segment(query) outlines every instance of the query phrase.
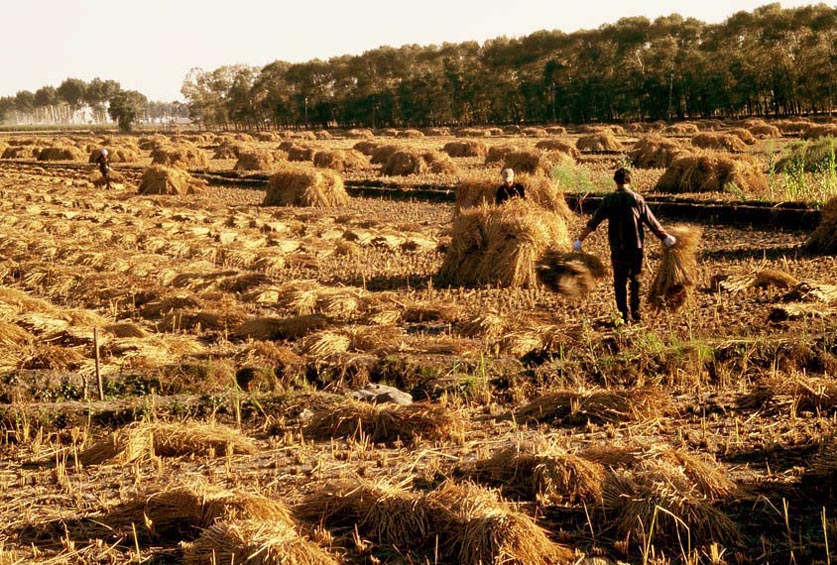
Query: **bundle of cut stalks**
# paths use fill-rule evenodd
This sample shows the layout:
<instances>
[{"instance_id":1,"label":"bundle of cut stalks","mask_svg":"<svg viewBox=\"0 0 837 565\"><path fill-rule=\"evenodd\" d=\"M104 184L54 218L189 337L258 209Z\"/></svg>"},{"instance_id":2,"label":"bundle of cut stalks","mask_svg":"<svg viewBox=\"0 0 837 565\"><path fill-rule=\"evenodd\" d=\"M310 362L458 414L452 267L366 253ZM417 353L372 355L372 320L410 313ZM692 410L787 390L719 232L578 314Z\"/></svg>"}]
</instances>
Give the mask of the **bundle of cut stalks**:
<instances>
[{"instance_id":1,"label":"bundle of cut stalks","mask_svg":"<svg viewBox=\"0 0 837 565\"><path fill-rule=\"evenodd\" d=\"M756 137L753 134L750 129L740 128L733 128L727 131L728 134L738 137L744 144L749 145L754 145L757 141Z\"/></svg>"},{"instance_id":2,"label":"bundle of cut stalks","mask_svg":"<svg viewBox=\"0 0 837 565\"><path fill-rule=\"evenodd\" d=\"M560 139L547 139L537 142L535 145L536 148L546 152L557 152L564 153L574 158L578 158L580 156L580 152L575 146L568 142Z\"/></svg>"},{"instance_id":3,"label":"bundle of cut stalks","mask_svg":"<svg viewBox=\"0 0 837 565\"><path fill-rule=\"evenodd\" d=\"M369 149L370 163L373 164L385 164L394 153L404 148L398 145L373 143L373 146Z\"/></svg>"},{"instance_id":4,"label":"bundle of cut stalks","mask_svg":"<svg viewBox=\"0 0 837 565\"><path fill-rule=\"evenodd\" d=\"M518 150L506 154L503 160L503 168L511 168L517 173L526 173L532 175L538 175L551 178L554 168L558 165L564 165L570 167L575 166L575 158L566 153L558 152L545 153L538 150Z\"/></svg>"},{"instance_id":5,"label":"bundle of cut stalks","mask_svg":"<svg viewBox=\"0 0 837 565\"><path fill-rule=\"evenodd\" d=\"M369 161L364 154L359 151L352 149L347 150L323 151L317 151L313 160L315 167L321 168L332 169L340 172L361 170L369 168Z\"/></svg>"},{"instance_id":6,"label":"bundle of cut stalks","mask_svg":"<svg viewBox=\"0 0 837 565\"><path fill-rule=\"evenodd\" d=\"M374 138L374 133L369 129L358 129L357 128L346 131L345 136L350 139L359 139Z\"/></svg>"},{"instance_id":7,"label":"bundle of cut stalks","mask_svg":"<svg viewBox=\"0 0 837 565\"><path fill-rule=\"evenodd\" d=\"M572 298L584 298L606 274L604 263L595 255L579 252L573 252L567 253L551 249L540 258L536 266L539 281L547 288L559 294Z\"/></svg>"},{"instance_id":8,"label":"bundle of cut stalks","mask_svg":"<svg viewBox=\"0 0 837 565\"><path fill-rule=\"evenodd\" d=\"M248 564L259 565L336 565L339 561L318 545L300 536L293 527L280 523L256 521L241 521L237 522L219 522L206 529L196 541L185 545L183 558L186 565Z\"/></svg>"},{"instance_id":9,"label":"bundle of cut stalks","mask_svg":"<svg viewBox=\"0 0 837 565\"><path fill-rule=\"evenodd\" d=\"M624 147L609 130L580 137L576 143L577 149L582 152L609 152L622 151Z\"/></svg>"},{"instance_id":10,"label":"bundle of cut stalks","mask_svg":"<svg viewBox=\"0 0 837 565\"><path fill-rule=\"evenodd\" d=\"M321 207L342 206L348 204L349 197L344 188L342 176L337 172L326 169L310 169L293 167L287 167L270 177L265 198L262 206L314 206Z\"/></svg>"},{"instance_id":11,"label":"bundle of cut stalks","mask_svg":"<svg viewBox=\"0 0 837 565\"><path fill-rule=\"evenodd\" d=\"M153 165L144 172L139 186L138 193L144 195L179 195L194 194L198 192L206 186L205 182L193 178L188 172L178 169L161 166L157 165Z\"/></svg>"},{"instance_id":12,"label":"bundle of cut stalks","mask_svg":"<svg viewBox=\"0 0 837 565\"><path fill-rule=\"evenodd\" d=\"M459 140L446 143L441 150L446 153L451 157L478 157L483 158L487 152L487 147L485 143L479 140Z\"/></svg>"},{"instance_id":13,"label":"bundle of cut stalks","mask_svg":"<svg viewBox=\"0 0 837 565\"><path fill-rule=\"evenodd\" d=\"M106 439L90 447L80 454L79 459L83 465L93 465L108 462L122 464L154 455L161 457L175 457L193 454L209 456L221 456L227 453L252 453L256 450L253 442L235 429L216 424L184 423L177 424L140 422L133 424L113 433Z\"/></svg>"},{"instance_id":14,"label":"bundle of cut stalks","mask_svg":"<svg viewBox=\"0 0 837 565\"><path fill-rule=\"evenodd\" d=\"M118 147L108 146L108 160L113 163L118 163L122 162L127 163L133 163L139 161L141 157L135 146L116 146ZM98 148L91 151L88 161L90 163L96 163L101 153L101 148Z\"/></svg>"},{"instance_id":15,"label":"bundle of cut stalks","mask_svg":"<svg viewBox=\"0 0 837 565\"><path fill-rule=\"evenodd\" d=\"M569 221L575 217L566 202L563 192L559 186L546 175L538 174L531 175L523 173L515 175L516 181L524 186L526 200L531 202L546 210L557 213L565 221ZM464 209L478 206L494 204L499 182L493 175L482 174L468 177L459 182L456 189L456 200L454 213L458 214Z\"/></svg>"},{"instance_id":16,"label":"bundle of cut stalks","mask_svg":"<svg viewBox=\"0 0 837 565\"><path fill-rule=\"evenodd\" d=\"M448 482L427 495L427 503L431 511L431 527L438 532L444 532L444 551L458 563L473 565L553 565L574 563L576 557L571 549L553 542L548 538L545 531L526 515L514 510L498 499L495 493L472 484L457 484Z\"/></svg>"},{"instance_id":17,"label":"bundle of cut stalks","mask_svg":"<svg viewBox=\"0 0 837 565\"><path fill-rule=\"evenodd\" d=\"M802 134L802 138L807 140L822 137L837 137L837 124L825 124L813 125L813 124L806 128Z\"/></svg>"},{"instance_id":18,"label":"bundle of cut stalks","mask_svg":"<svg viewBox=\"0 0 837 565\"><path fill-rule=\"evenodd\" d=\"M388 483L358 480L352 481L333 482L309 496L296 510L298 516L305 521L324 523L331 527L357 527L358 531L371 538L378 543L393 545L402 549L415 549L427 543L431 533L429 509L424 498L418 494Z\"/></svg>"},{"instance_id":19,"label":"bundle of cut stalks","mask_svg":"<svg viewBox=\"0 0 837 565\"><path fill-rule=\"evenodd\" d=\"M761 383L753 390L739 399L737 403L739 408L751 410L762 410L770 414L776 414L792 411L831 415L837 412L837 384L830 380L814 378L799 374L795 374L790 378L774 378L768 379Z\"/></svg>"},{"instance_id":20,"label":"bundle of cut stalks","mask_svg":"<svg viewBox=\"0 0 837 565\"><path fill-rule=\"evenodd\" d=\"M176 145L166 145L157 149L152 152L152 164L179 169L205 169L208 164L208 159L204 151L196 146L188 142L181 142Z\"/></svg>"},{"instance_id":21,"label":"bundle of cut stalks","mask_svg":"<svg viewBox=\"0 0 837 565\"><path fill-rule=\"evenodd\" d=\"M327 330L305 337L301 343L301 351L310 357L323 358L350 351L374 353L380 355L385 355L398 350L403 344L403 331L400 327L391 325L373 325L369 326L357 326L345 329Z\"/></svg>"},{"instance_id":22,"label":"bundle of cut stalks","mask_svg":"<svg viewBox=\"0 0 837 565\"><path fill-rule=\"evenodd\" d=\"M830 200L822 209L820 222L818 226L806 241L805 248L808 252L832 255L837 255L837 197Z\"/></svg>"},{"instance_id":23,"label":"bundle of cut stalks","mask_svg":"<svg viewBox=\"0 0 837 565\"><path fill-rule=\"evenodd\" d=\"M215 159L238 159L239 155L244 152L250 151L251 147L247 144L230 141L226 141L216 148L212 158Z\"/></svg>"},{"instance_id":24,"label":"bundle of cut stalks","mask_svg":"<svg viewBox=\"0 0 837 565\"><path fill-rule=\"evenodd\" d=\"M291 340L301 338L312 332L322 329L328 325L327 317L317 314L294 316L286 318L276 318L272 317L258 318L244 322L235 332L236 336L242 339L252 338L252 339L268 341L283 339Z\"/></svg>"},{"instance_id":25,"label":"bundle of cut stalks","mask_svg":"<svg viewBox=\"0 0 837 565\"><path fill-rule=\"evenodd\" d=\"M662 129L661 133L668 135L687 135L698 134L700 130L696 124L690 123L680 123L678 124L674 124L667 126Z\"/></svg>"},{"instance_id":26,"label":"bundle of cut stalks","mask_svg":"<svg viewBox=\"0 0 837 565\"><path fill-rule=\"evenodd\" d=\"M515 494L545 505L575 504L585 502L594 504L601 501L605 470L602 465L570 453L556 446L542 445L527 442L521 445L510 445L495 452L490 458L478 461L462 470L469 478L481 482L487 482L506 489Z\"/></svg>"},{"instance_id":27,"label":"bundle of cut stalks","mask_svg":"<svg viewBox=\"0 0 837 565\"><path fill-rule=\"evenodd\" d=\"M746 145L738 136L730 134L702 133L692 137L691 144L698 148L719 151L724 151L732 153L743 153L746 149Z\"/></svg>"},{"instance_id":28,"label":"bundle of cut stalks","mask_svg":"<svg viewBox=\"0 0 837 565\"><path fill-rule=\"evenodd\" d=\"M339 437L364 437L375 443L390 443L400 440L409 442L421 438L433 441L452 441L459 442L464 439L465 423L459 414L443 406L420 403L404 406L377 405L352 401L315 416L305 429L305 433L315 439L327 439Z\"/></svg>"},{"instance_id":29,"label":"bundle of cut stalks","mask_svg":"<svg viewBox=\"0 0 837 565\"><path fill-rule=\"evenodd\" d=\"M701 229L685 226L674 226L668 231L678 240L672 247L664 248L663 253L648 294L650 303L657 308L672 311L677 311L688 301L690 294L696 283L697 275L697 251L701 235Z\"/></svg>"},{"instance_id":30,"label":"bundle of cut stalks","mask_svg":"<svg viewBox=\"0 0 837 565\"><path fill-rule=\"evenodd\" d=\"M486 165L505 162L506 156L519 150L518 146L505 144L503 145L499 145L491 146L488 150L485 160Z\"/></svg>"},{"instance_id":31,"label":"bundle of cut stalks","mask_svg":"<svg viewBox=\"0 0 837 565\"><path fill-rule=\"evenodd\" d=\"M40 151L37 157L37 160L42 161L84 161L84 154L77 148L73 146L52 146L44 148Z\"/></svg>"},{"instance_id":32,"label":"bundle of cut stalks","mask_svg":"<svg viewBox=\"0 0 837 565\"><path fill-rule=\"evenodd\" d=\"M789 289L795 287L801 282L790 274L777 269L763 269L756 271L750 271L731 276L727 275L718 275L713 277L713 282L717 284L718 289L733 293L740 292L754 288L760 289L774 287L780 289Z\"/></svg>"},{"instance_id":33,"label":"bundle of cut stalks","mask_svg":"<svg viewBox=\"0 0 837 565\"><path fill-rule=\"evenodd\" d=\"M381 170L382 174L388 176L402 176L427 173L451 175L458 173L458 168L448 155L434 150L411 148L401 148L391 154L384 164Z\"/></svg>"},{"instance_id":34,"label":"bundle of cut stalks","mask_svg":"<svg viewBox=\"0 0 837 565\"><path fill-rule=\"evenodd\" d=\"M250 171L255 170L268 171L276 168L284 163L283 154L266 150L249 150L238 153L238 159L233 169L235 171Z\"/></svg>"},{"instance_id":35,"label":"bundle of cut stalks","mask_svg":"<svg viewBox=\"0 0 837 565\"><path fill-rule=\"evenodd\" d=\"M669 406L668 398L655 387L645 387L637 389L620 391L596 390L583 392L573 391L562 391L545 394L537 398L517 411L516 418L521 421L554 422L561 425L576 426L592 423L598 424L660 418Z\"/></svg>"},{"instance_id":36,"label":"bundle of cut stalks","mask_svg":"<svg viewBox=\"0 0 837 565\"><path fill-rule=\"evenodd\" d=\"M440 281L444 284L471 286L488 284L506 287L533 287L538 285L536 263L548 248L569 249L570 244L567 225L559 215L542 209L527 200L513 199L500 206L483 206L467 209L454 219L452 240L439 274Z\"/></svg>"},{"instance_id":37,"label":"bundle of cut stalks","mask_svg":"<svg viewBox=\"0 0 837 565\"><path fill-rule=\"evenodd\" d=\"M312 161L316 152L316 150L312 147L301 145L294 143L287 145L284 143L279 145L281 149L287 152L289 161L301 162Z\"/></svg>"},{"instance_id":38,"label":"bundle of cut stalks","mask_svg":"<svg viewBox=\"0 0 837 565\"><path fill-rule=\"evenodd\" d=\"M657 134L652 134L641 138L634 145L629 154L634 166L641 168L664 168L669 166L676 157L684 151L678 142L663 137Z\"/></svg>"}]
</instances>

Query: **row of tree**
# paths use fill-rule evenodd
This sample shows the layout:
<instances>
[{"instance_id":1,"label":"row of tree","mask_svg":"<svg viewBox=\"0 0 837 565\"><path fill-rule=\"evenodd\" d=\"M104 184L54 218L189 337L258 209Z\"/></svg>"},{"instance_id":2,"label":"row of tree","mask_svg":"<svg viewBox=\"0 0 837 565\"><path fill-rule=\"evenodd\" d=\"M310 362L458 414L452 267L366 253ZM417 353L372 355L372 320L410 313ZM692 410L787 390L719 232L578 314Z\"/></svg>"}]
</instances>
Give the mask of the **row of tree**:
<instances>
[{"instance_id":1,"label":"row of tree","mask_svg":"<svg viewBox=\"0 0 837 565\"><path fill-rule=\"evenodd\" d=\"M26 90L19 91L16 95L0 98L0 122L7 121L16 124L100 124L115 120L121 129L128 130L135 121L163 121L168 118L186 116L188 112L184 105L178 102L150 102L145 95L134 90L123 90L119 82L111 80L103 80L97 77L88 82L75 78L67 78L58 87L44 86L33 92Z\"/></svg>"},{"instance_id":2,"label":"row of tree","mask_svg":"<svg viewBox=\"0 0 837 565\"><path fill-rule=\"evenodd\" d=\"M832 111L835 91L834 70L837 63L837 10L824 4L788 9L775 2L750 12L739 12L718 25L676 15L651 20L643 17L625 18L597 29L574 32L540 31L521 38L424 46L381 47L356 56L343 56L294 64L278 61L261 68L237 65L210 70L192 69L181 88L192 118L208 126L260 128L297 126L326 127L353 127L463 125L474 124L615 121L756 115L791 115Z\"/></svg>"}]
</instances>

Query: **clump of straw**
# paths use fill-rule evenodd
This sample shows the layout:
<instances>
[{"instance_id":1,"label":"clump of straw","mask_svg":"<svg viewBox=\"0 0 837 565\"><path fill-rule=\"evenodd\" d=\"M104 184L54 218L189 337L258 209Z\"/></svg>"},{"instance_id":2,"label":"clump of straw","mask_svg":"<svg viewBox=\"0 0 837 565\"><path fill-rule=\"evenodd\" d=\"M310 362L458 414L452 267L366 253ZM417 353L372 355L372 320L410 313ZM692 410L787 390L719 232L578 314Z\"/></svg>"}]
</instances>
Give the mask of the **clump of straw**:
<instances>
[{"instance_id":1,"label":"clump of straw","mask_svg":"<svg viewBox=\"0 0 837 565\"><path fill-rule=\"evenodd\" d=\"M545 253L537 263L537 272L539 281L546 287L556 293L573 298L585 297L606 274L604 263L595 255L579 252L567 253L552 249Z\"/></svg>"},{"instance_id":2,"label":"clump of straw","mask_svg":"<svg viewBox=\"0 0 837 565\"><path fill-rule=\"evenodd\" d=\"M696 257L701 235L701 229L683 226L674 226L669 231L677 240L673 246L664 249L662 257L649 291L649 301L655 308L677 311L688 301L690 291L695 287L697 276L697 261Z\"/></svg>"},{"instance_id":3,"label":"clump of straw","mask_svg":"<svg viewBox=\"0 0 837 565\"><path fill-rule=\"evenodd\" d=\"M637 389L621 391L599 390L585 392L569 391L559 391L542 395L518 410L516 416L521 421L543 421L572 426L585 425L589 423L599 424L659 418L668 406L668 399L655 387L645 387Z\"/></svg>"}]
</instances>

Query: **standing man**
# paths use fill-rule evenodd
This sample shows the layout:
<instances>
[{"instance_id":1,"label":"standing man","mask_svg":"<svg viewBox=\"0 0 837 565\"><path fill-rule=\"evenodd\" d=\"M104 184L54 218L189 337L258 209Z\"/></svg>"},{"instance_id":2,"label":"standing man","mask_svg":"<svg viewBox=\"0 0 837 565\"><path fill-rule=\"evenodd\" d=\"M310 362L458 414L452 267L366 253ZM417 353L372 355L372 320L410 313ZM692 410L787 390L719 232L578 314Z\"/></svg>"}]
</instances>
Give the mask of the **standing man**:
<instances>
[{"instance_id":1,"label":"standing man","mask_svg":"<svg viewBox=\"0 0 837 565\"><path fill-rule=\"evenodd\" d=\"M629 321L629 315L626 285L630 286L630 313L632 321L641 322L640 303L640 276L642 271L644 235L643 223L668 247L674 245L677 239L667 234L648 207L643 197L630 189L631 175L629 170L621 168L614 173L615 191L605 196L600 206L579 236L573 244L573 251L580 251L585 238L596 229L603 220L608 219L608 236L614 279L614 288L617 307L625 323Z\"/></svg>"},{"instance_id":2,"label":"standing man","mask_svg":"<svg viewBox=\"0 0 837 565\"><path fill-rule=\"evenodd\" d=\"M504 168L501 173L503 184L497 189L495 197L495 203L499 205L512 198L525 198L525 190L523 185L514 181L515 176L512 168Z\"/></svg>"},{"instance_id":3,"label":"standing man","mask_svg":"<svg viewBox=\"0 0 837 565\"><path fill-rule=\"evenodd\" d=\"M106 185L106 189L109 190L111 189L110 178L110 168L108 155L108 151L106 148L102 148L96 162L97 162L98 166Z\"/></svg>"}]
</instances>

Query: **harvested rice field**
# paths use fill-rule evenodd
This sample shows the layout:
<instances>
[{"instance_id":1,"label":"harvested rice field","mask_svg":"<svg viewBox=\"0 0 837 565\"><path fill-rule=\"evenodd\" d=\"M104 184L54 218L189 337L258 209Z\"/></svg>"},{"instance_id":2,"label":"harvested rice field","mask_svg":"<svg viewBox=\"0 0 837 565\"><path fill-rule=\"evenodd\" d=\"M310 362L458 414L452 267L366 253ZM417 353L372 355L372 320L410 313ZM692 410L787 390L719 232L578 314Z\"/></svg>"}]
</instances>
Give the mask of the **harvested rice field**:
<instances>
[{"instance_id":1,"label":"harvested rice field","mask_svg":"<svg viewBox=\"0 0 837 565\"><path fill-rule=\"evenodd\" d=\"M3 135L9 151L0 167L0 564L27 563L382 563L401 564L829 563L837 543L837 507L832 486L837 470L837 264L833 175L815 165L775 169L781 159L806 159L814 144L797 138L745 139L739 123L693 144L683 128L637 143L646 132L602 131L531 137L519 131L390 132L360 140L359 132L317 136L211 133L112 138ZM654 205L655 198L732 207L790 202L821 219L821 225L713 221L700 214L658 215L681 243L668 251L648 236L641 323L621 324L615 307L605 226L586 239L583 254L570 254L570 244L588 219L577 203L612 189L612 170L633 161L634 184ZM492 206L503 165L513 165L531 198ZM126 161L113 160L113 189L105 191L86 157L103 146ZM35 159L37 147L74 147L52 163Z\"/></svg>"}]
</instances>

